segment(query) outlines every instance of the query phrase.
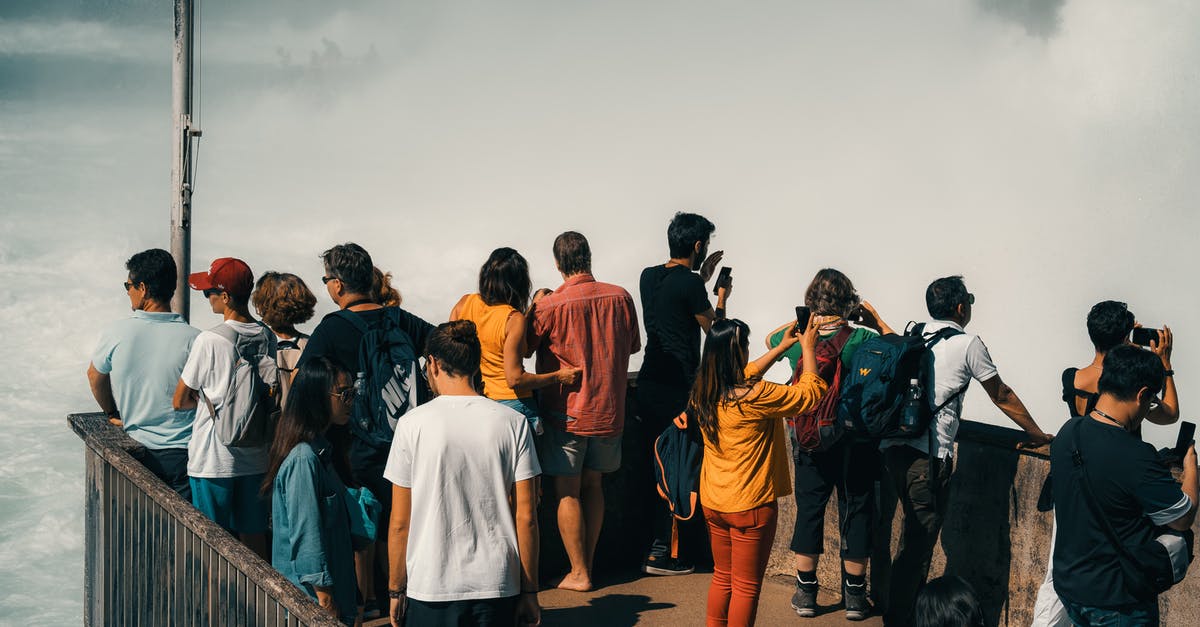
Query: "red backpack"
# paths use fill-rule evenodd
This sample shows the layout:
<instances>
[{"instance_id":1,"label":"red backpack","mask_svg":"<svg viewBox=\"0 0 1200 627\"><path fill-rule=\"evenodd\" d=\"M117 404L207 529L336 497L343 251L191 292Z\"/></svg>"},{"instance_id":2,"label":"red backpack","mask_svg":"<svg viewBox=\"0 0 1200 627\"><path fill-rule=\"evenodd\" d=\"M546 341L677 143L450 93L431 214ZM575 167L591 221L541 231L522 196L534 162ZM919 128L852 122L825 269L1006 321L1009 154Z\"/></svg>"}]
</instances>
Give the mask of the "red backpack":
<instances>
[{"instance_id":1,"label":"red backpack","mask_svg":"<svg viewBox=\"0 0 1200 627\"><path fill-rule=\"evenodd\" d=\"M840 439L844 431L844 427L837 417L837 408L843 369L841 354L853 331L847 324L830 338L818 341L815 351L817 363L817 374L828 383L828 388L815 407L808 411L788 419L788 423L791 428L793 441L796 447L807 452L820 452L828 449ZM798 363L790 383L795 384L799 379L803 371L802 363Z\"/></svg>"}]
</instances>

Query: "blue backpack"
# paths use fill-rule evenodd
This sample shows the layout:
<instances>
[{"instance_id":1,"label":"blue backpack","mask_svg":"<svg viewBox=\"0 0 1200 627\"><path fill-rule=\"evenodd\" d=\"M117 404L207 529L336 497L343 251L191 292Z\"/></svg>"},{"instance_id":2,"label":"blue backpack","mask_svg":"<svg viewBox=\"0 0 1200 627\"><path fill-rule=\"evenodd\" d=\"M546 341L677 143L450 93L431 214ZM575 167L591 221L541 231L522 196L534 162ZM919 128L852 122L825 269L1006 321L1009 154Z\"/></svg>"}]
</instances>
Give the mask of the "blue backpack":
<instances>
[{"instance_id":1,"label":"blue backpack","mask_svg":"<svg viewBox=\"0 0 1200 627\"><path fill-rule=\"evenodd\" d=\"M849 377L843 381L837 409L837 417L847 432L869 438L914 438L925 434L934 416L942 409L965 391L965 386L939 406L933 404L934 383L932 346L945 339L963 333L949 326L927 335L922 324L911 325L904 335L891 334L876 336L866 341L857 349L851 362Z\"/></svg>"},{"instance_id":2,"label":"blue backpack","mask_svg":"<svg viewBox=\"0 0 1200 627\"><path fill-rule=\"evenodd\" d=\"M356 313L342 309L336 313L355 326L362 334L359 346L359 364L354 383L357 393L349 424L356 437L376 447L390 445L399 418L423 401L424 380L418 360L417 350L410 336L400 327L399 308L387 307L381 323L373 329Z\"/></svg>"}]
</instances>

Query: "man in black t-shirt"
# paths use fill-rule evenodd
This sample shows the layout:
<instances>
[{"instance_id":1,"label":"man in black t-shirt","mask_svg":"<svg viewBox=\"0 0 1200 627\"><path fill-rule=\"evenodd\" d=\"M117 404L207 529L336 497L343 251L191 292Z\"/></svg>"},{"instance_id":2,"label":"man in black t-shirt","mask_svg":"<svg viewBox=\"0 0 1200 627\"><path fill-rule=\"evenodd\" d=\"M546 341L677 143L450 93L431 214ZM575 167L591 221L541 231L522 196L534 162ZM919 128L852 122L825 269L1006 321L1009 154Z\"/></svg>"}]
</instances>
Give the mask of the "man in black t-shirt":
<instances>
[{"instance_id":1,"label":"man in black t-shirt","mask_svg":"<svg viewBox=\"0 0 1200 627\"><path fill-rule=\"evenodd\" d=\"M711 277L723 255L722 250L708 255L709 240L716 226L701 215L680 212L675 215L667 230L670 258L666 264L648 267L641 273L640 290L647 340L644 358L637 381L638 418L644 423L648 440L644 458L651 469L648 480L653 487L653 441L675 417L684 411L700 359L701 334L709 330L714 319L724 316L725 301L732 286L719 289L716 310L710 305L705 284ZM678 546L673 536L672 516L664 501L653 496L654 539L643 567L645 573L660 575L688 574L694 568L672 555L671 546Z\"/></svg>"},{"instance_id":2,"label":"man in black t-shirt","mask_svg":"<svg viewBox=\"0 0 1200 627\"><path fill-rule=\"evenodd\" d=\"M322 254L325 271L322 280L330 297L340 309L352 312L360 317L370 330L379 328L391 308L384 308L373 299L374 264L368 252L356 243L333 246ZM309 360L326 356L353 376L359 369L359 351L364 332L336 311L324 317L312 333L300 357L297 370ZM380 528L385 529L390 511L392 492L391 484L382 477L391 444L380 446L362 439L351 430L350 464L354 482L368 488L384 507L379 518ZM375 545L356 551L356 571L360 590L366 602L366 618L377 614L374 573L379 570L386 575L387 560L387 533L381 533ZM426 339L434 327L422 319L402 309L397 308L400 329L409 335L418 356L422 353Z\"/></svg>"},{"instance_id":3,"label":"man in black t-shirt","mask_svg":"<svg viewBox=\"0 0 1200 627\"><path fill-rule=\"evenodd\" d=\"M1053 584L1071 620L1078 625L1158 625L1158 600L1152 591L1133 590L1121 571L1123 556L1110 537L1114 534L1129 551L1157 540L1167 549L1178 577L1187 567L1187 549L1180 538L1160 535L1155 528L1166 527L1181 531L1189 530L1195 518L1198 492L1197 459L1194 445L1188 448L1183 461L1182 486L1175 481L1152 447L1135 434L1163 386L1166 373L1157 354L1126 344L1107 353L1098 385L1100 396L1093 411L1066 424L1051 445L1051 473L1058 533L1053 556ZM1092 513L1097 508L1104 519Z\"/></svg>"}]
</instances>

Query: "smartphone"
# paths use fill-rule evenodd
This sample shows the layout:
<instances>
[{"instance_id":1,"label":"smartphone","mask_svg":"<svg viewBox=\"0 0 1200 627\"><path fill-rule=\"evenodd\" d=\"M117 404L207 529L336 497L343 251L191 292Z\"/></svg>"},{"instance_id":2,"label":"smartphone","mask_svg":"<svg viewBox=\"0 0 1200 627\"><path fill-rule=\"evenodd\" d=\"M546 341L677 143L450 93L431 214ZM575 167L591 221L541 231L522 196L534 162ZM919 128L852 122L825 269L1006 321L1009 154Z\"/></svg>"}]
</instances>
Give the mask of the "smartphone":
<instances>
[{"instance_id":1,"label":"smartphone","mask_svg":"<svg viewBox=\"0 0 1200 627\"><path fill-rule=\"evenodd\" d=\"M1131 337L1131 342L1137 345L1149 347L1152 341L1156 343L1159 341L1159 329L1139 327L1133 329Z\"/></svg>"},{"instance_id":2,"label":"smartphone","mask_svg":"<svg viewBox=\"0 0 1200 627\"><path fill-rule=\"evenodd\" d=\"M1181 424L1177 441L1174 452L1178 459L1182 459L1186 453L1188 448L1192 443L1194 439L1196 424L1188 421L1183 421Z\"/></svg>"},{"instance_id":3,"label":"smartphone","mask_svg":"<svg viewBox=\"0 0 1200 627\"><path fill-rule=\"evenodd\" d=\"M732 270L731 267L725 266L720 269L713 288L713 294L718 295L720 288L725 287L727 288L731 279L731 274Z\"/></svg>"},{"instance_id":4,"label":"smartphone","mask_svg":"<svg viewBox=\"0 0 1200 627\"><path fill-rule=\"evenodd\" d=\"M795 308L797 324L796 328L796 332L799 336L806 332L811 314L810 308L806 306L796 306Z\"/></svg>"}]
</instances>

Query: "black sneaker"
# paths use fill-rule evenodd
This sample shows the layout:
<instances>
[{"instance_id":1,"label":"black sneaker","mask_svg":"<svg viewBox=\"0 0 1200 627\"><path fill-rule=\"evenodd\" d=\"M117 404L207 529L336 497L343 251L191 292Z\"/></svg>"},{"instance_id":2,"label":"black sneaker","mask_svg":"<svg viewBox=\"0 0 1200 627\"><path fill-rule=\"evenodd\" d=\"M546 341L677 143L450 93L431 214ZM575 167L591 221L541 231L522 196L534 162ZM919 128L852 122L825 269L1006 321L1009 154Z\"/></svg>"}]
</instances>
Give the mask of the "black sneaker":
<instances>
[{"instance_id":1,"label":"black sneaker","mask_svg":"<svg viewBox=\"0 0 1200 627\"><path fill-rule=\"evenodd\" d=\"M642 568L643 572L654 575L666 576L691 574L694 570L694 566L678 559L667 556L658 556L652 554L646 558Z\"/></svg>"},{"instance_id":2,"label":"black sneaker","mask_svg":"<svg viewBox=\"0 0 1200 627\"><path fill-rule=\"evenodd\" d=\"M817 616L816 615L818 585L815 583L810 584L806 583L802 583L797 579L796 590L791 599L791 607L800 617L809 618Z\"/></svg>"},{"instance_id":3,"label":"black sneaker","mask_svg":"<svg viewBox=\"0 0 1200 627\"><path fill-rule=\"evenodd\" d=\"M843 588L843 599L845 607L845 615L847 620L852 621L860 621L865 619L870 613L872 609L867 597L866 588L865 584L854 585L844 581Z\"/></svg>"}]
</instances>

